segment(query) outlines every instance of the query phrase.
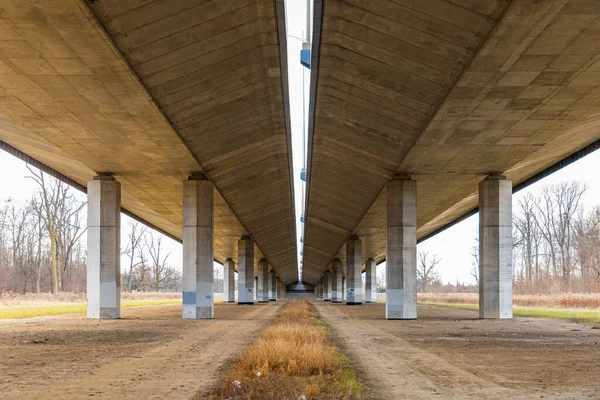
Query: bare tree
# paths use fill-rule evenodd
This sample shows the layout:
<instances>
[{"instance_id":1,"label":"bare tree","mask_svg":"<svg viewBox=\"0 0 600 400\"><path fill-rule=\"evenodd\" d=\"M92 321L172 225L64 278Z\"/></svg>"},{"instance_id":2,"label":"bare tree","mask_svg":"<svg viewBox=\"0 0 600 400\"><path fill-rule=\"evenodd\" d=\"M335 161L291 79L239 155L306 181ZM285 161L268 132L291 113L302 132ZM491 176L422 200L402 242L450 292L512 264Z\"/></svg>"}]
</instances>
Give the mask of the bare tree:
<instances>
[{"instance_id":1,"label":"bare tree","mask_svg":"<svg viewBox=\"0 0 600 400\"><path fill-rule=\"evenodd\" d=\"M131 293L134 274L134 270L142 263L140 256L144 249L143 246L144 244L142 240L146 234L148 228L137 221L133 220L129 222L129 229L128 242L123 253L129 258L129 269L127 277L127 290Z\"/></svg>"},{"instance_id":2,"label":"bare tree","mask_svg":"<svg viewBox=\"0 0 600 400\"><path fill-rule=\"evenodd\" d=\"M154 290L158 292L162 285L170 280L173 276L174 270L168 266L167 261L171 253L164 254L164 250L162 244L163 235L157 234L151 232L145 236L146 245L152 264L152 273L154 286Z\"/></svg>"},{"instance_id":3,"label":"bare tree","mask_svg":"<svg viewBox=\"0 0 600 400\"><path fill-rule=\"evenodd\" d=\"M432 257L429 257L429 253L425 251L420 251L418 255L417 272L417 279L420 284L422 292L426 292L429 285L434 281L438 279L435 269L441 260L440 260L438 256L434 254Z\"/></svg>"}]
</instances>

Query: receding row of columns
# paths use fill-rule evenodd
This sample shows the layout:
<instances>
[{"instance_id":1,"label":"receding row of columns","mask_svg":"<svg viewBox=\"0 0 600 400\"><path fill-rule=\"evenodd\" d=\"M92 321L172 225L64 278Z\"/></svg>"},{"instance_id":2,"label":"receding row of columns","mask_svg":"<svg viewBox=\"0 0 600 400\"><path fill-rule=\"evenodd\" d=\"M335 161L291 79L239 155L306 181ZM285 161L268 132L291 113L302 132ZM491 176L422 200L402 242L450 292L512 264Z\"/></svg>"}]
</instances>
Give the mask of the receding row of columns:
<instances>
[{"instance_id":1,"label":"receding row of columns","mask_svg":"<svg viewBox=\"0 0 600 400\"><path fill-rule=\"evenodd\" d=\"M120 228L121 194L120 183L110 175L99 175L88 183L88 223L87 318L120 318ZM183 228L182 317L188 319L214 319L214 236L214 185L204 174L195 174L183 182ZM238 242L238 304L254 304L255 293L254 284L254 242L250 236L243 236ZM261 259L258 264L258 283L256 293L258 302L277 301L279 278L266 259ZM235 302L235 262L229 257L224 264L224 302Z\"/></svg>"},{"instance_id":2,"label":"receding row of columns","mask_svg":"<svg viewBox=\"0 0 600 400\"><path fill-rule=\"evenodd\" d=\"M480 277L479 282L479 310L480 318L512 318L512 183L501 175L490 175L479 184L479 207L480 211L479 240ZM387 193L387 233L386 266L387 293L386 306L386 319L417 319L417 182L406 175L398 175L388 182ZM347 279L346 302L349 306L363 303L362 284L362 265L361 242L359 238L353 235L346 241L346 273ZM340 260L335 259L316 285L317 299L337 303L342 302L339 288L343 272ZM376 302L376 263L372 258L365 262L366 275L365 294L364 299L366 303Z\"/></svg>"}]
</instances>

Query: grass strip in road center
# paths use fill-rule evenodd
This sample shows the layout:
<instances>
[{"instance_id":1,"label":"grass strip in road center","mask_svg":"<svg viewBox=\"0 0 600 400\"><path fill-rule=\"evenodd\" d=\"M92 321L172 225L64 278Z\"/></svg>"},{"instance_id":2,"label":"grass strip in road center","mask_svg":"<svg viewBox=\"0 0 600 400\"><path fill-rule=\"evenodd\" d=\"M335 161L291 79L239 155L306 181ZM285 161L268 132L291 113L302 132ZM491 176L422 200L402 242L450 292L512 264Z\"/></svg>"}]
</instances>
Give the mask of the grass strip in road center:
<instances>
[{"instance_id":1,"label":"grass strip in road center","mask_svg":"<svg viewBox=\"0 0 600 400\"><path fill-rule=\"evenodd\" d=\"M347 360L332 342L326 327L316 316L310 303L304 300L293 300L286 304L274 322L262 332L258 339L235 363L229 372L222 378L219 386L213 391L212 398L217 399L360 399L363 388L358 382L353 370L349 368Z\"/></svg>"}]
</instances>

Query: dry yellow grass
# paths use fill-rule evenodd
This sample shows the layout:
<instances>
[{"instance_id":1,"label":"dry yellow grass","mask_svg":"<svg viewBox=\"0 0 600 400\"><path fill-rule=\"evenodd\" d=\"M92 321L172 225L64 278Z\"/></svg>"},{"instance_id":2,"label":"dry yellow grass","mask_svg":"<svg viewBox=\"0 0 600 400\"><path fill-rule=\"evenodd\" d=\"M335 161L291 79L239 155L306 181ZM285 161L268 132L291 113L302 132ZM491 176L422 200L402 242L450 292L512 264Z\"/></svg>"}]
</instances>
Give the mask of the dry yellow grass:
<instances>
[{"instance_id":1,"label":"dry yellow grass","mask_svg":"<svg viewBox=\"0 0 600 400\"><path fill-rule=\"evenodd\" d=\"M517 294L513 296L513 305L523 307L560 308L579 308L600 309L600 293L578 294L580 293L563 293L565 294L545 295L519 295ZM461 304L479 304L479 298L477 293L418 293L418 301L422 303L438 303Z\"/></svg>"},{"instance_id":2,"label":"dry yellow grass","mask_svg":"<svg viewBox=\"0 0 600 400\"><path fill-rule=\"evenodd\" d=\"M221 387L214 392L213 397L217 399L295 399L302 395L309 399L335 399L340 398L359 399L361 388L356 381L354 374L345 364L345 359L331 342L323 325L313 314L311 305L306 300L293 300L284 307L275 321L263 331L258 339L239 359L233 366L230 372L223 378Z\"/></svg>"}]
</instances>

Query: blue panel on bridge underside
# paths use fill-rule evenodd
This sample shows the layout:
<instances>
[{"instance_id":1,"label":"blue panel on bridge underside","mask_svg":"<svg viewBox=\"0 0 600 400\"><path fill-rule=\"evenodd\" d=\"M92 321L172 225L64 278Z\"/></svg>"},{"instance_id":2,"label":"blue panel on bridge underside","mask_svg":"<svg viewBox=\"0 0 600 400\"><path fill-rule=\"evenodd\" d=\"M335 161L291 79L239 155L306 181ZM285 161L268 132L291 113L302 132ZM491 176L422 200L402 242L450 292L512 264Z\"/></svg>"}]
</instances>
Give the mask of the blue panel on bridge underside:
<instances>
[{"instance_id":1,"label":"blue panel on bridge underside","mask_svg":"<svg viewBox=\"0 0 600 400\"><path fill-rule=\"evenodd\" d=\"M303 66L309 69L310 69L310 49L306 49L308 50L301 50L300 55L300 61Z\"/></svg>"}]
</instances>

